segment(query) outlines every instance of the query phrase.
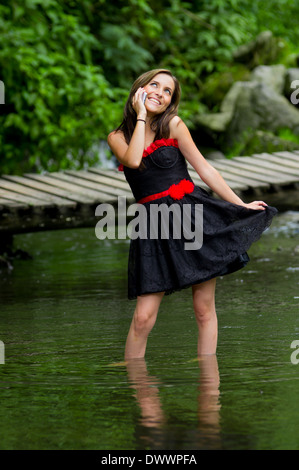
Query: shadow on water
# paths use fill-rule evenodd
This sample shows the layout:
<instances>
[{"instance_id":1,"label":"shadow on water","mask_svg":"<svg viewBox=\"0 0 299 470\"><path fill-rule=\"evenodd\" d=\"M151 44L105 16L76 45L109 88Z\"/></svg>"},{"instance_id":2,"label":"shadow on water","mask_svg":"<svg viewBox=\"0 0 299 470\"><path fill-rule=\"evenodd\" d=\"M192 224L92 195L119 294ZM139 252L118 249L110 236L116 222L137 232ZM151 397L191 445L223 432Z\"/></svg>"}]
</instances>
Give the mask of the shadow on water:
<instances>
[{"instance_id":1,"label":"shadow on water","mask_svg":"<svg viewBox=\"0 0 299 470\"><path fill-rule=\"evenodd\" d=\"M125 340L135 303L127 300L126 284L128 240L97 240L92 229L29 234L18 237L18 246L33 255L33 260L17 261L12 272L2 271L0 279L0 339L5 346L5 363L0 365L0 449L83 449L105 450L172 449L299 449L299 431L298 392L299 364L291 361L292 352L299 359L291 345L294 340L299 340L298 308L299 304L299 212L290 212L277 216L271 227L249 251L251 261L243 270L217 280L217 309L219 321L219 342L217 356L196 359L197 336L190 289L163 298L156 326L150 335L146 360L122 363Z\"/></svg>"}]
</instances>

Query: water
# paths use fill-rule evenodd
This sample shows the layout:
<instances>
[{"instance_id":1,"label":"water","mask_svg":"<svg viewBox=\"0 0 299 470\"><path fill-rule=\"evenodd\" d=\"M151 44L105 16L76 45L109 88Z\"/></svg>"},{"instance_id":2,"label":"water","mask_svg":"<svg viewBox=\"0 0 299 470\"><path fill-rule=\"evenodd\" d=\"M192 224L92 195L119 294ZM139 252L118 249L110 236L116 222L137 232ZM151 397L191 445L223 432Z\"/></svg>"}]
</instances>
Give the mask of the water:
<instances>
[{"instance_id":1,"label":"water","mask_svg":"<svg viewBox=\"0 0 299 470\"><path fill-rule=\"evenodd\" d=\"M0 280L1 324L0 340L5 344L5 364L0 364L0 449L5 450L25 449L128 450L161 449L165 450L212 449L299 449L299 414L298 407L299 365L291 362L291 353L296 360L296 349L291 349L291 343L299 338L299 213L289 212L276 217L272 226L249 251L251 262L243 270L218 280L217 307L219 322L219 339L217 355L198 360L196 353L197 336L190 289L164 298L155 327L149 339L146 359L124 364L123 359L124 345L135 303L126 299L126 277L128 241L97 241L93 229L86 229L28 234L16 237L17 246L31 253L33 260L15 261L12 272L2 271Z\"/></svg>"}]
</instances>

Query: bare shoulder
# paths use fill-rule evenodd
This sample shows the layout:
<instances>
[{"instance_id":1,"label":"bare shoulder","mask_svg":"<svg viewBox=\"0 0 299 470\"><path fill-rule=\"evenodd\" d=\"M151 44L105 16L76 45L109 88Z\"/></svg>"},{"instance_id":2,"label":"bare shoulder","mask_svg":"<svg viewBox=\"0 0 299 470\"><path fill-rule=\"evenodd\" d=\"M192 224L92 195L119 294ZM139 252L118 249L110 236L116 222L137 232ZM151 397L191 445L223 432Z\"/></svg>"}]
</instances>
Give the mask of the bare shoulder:
<instances>
[{"instance_id":1,"label":"bare shoulder","mask_svg":"<svg viewBox=\"0 0 299 470\"><path fill-rule=\"evenodd\" d=\"M108 144L114 154L119 161L121 161L128 147L128 144L126 143L124 135L122 131L113 131L108 135L107 140Z\"/></svg>"},{"instance_id":2,"label":"bare shoulder","mask_svg":"<svg viewBox=\"0 0 299 470\"><path fill-rule=\"evenodd\" d=\"M182 138L182 134L184 134L189 133L188 129L186 125L182 119L178 116L174 116L171 120L169 124L170 132L171 137L177 139L178 141L181 136Z\"/></svg>"},{"instance_id":3,"label":"bare shoulder","mask_svg":"<svg viewBox=\"0 0 299 470\"><path fill-rule=\"evenodd\" d=\"M206 167L206 161L205 159L197 147L187 126L181 118L176 115L170 122L170 133L171 137L177 140L179 148L181 152L186 159L200 175Z\"/></svg>"},{"instance_id":4,"label":"bare shoulder","mask_svg":"<svg viewBox=\"0 0 299 470\"><path fill-rule=\"evenodd\" d=\"M176 115L170 120L169 125L170 133L171 135L175 134L178 126L183 122L180 117Z\"/></svg>"},{"instance_id":5,"label":"bare shoulder","mask_svg":"<svg viewBox=\"0 0 299 470\"><path fill-rule=\"evenodd\" d=\"M109 145L121 141L125 141L124 135L123 132L118 130L119 131L114 131L110 132L107 138L107 141Z\"/></svg>"}]
</instances>

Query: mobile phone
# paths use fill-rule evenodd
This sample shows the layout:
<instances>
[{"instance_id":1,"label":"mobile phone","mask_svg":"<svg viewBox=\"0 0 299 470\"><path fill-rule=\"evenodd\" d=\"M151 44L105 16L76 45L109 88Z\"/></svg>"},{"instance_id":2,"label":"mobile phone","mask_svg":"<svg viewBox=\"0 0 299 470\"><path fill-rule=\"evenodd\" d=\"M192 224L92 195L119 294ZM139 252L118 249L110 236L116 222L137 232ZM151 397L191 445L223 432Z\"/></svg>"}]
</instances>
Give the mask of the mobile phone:
<instances>
[{"instance_id":1,"label":"mobile phone","mask_svg":"<svg viewBox=\"0 0 299 470\"><path fill-rule=\"evenodd\" d=\"M145 92L144 91L142 97L143 103L144 105L147 95L147 93Z\"/></svg>"}]
</instances>

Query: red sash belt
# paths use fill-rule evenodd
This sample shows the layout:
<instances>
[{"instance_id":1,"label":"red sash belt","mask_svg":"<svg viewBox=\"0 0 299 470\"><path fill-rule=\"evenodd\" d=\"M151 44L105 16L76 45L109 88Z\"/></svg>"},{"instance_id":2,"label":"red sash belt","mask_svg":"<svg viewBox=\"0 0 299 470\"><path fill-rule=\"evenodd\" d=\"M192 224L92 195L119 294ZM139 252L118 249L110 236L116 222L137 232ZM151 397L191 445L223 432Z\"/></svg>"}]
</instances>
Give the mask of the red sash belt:
<instances>
[{"instance_id":1,"label":"red sash belt","mask_svg":"<svg viewBox=\"0 0 299 470\"><path fill-rule=\"evenodd\" d=\"M170 196L175 200L179 200L183 198L185 194L188 194L193 192L194 188L194 183L191 181L184 179L185 180L181 180L178 184L174 184L170 186L170 188L166 190L159 193L153 194L145 197L139 200L138 203L142 203L141 204L161 198L169 195Z\"/></svg>"}]
</instances>

